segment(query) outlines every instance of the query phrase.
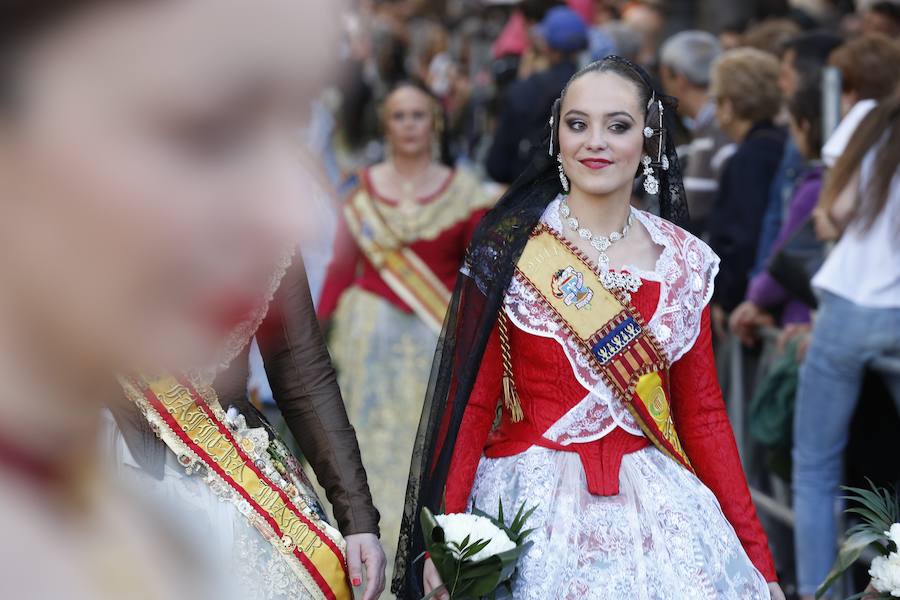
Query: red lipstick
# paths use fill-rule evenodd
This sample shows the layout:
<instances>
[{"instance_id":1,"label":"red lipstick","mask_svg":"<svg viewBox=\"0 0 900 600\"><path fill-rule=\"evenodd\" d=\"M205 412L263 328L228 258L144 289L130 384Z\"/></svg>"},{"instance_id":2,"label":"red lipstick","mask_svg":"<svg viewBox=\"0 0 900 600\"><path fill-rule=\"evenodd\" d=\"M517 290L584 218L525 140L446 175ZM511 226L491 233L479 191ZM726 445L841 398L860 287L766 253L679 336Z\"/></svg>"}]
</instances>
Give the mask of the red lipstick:
<instances>
[{"instance_id":1,"label":"red lipstick","mask_svg":"<svg viewBox=\"0 0 900 600\"><path fill-rule=\"evenodd\" d=\"M601 158L587 158L579 160L579 162L588 168L594 170L599 170L613 164L613 162L607 159Z\"/></svg>"}]
</instances>

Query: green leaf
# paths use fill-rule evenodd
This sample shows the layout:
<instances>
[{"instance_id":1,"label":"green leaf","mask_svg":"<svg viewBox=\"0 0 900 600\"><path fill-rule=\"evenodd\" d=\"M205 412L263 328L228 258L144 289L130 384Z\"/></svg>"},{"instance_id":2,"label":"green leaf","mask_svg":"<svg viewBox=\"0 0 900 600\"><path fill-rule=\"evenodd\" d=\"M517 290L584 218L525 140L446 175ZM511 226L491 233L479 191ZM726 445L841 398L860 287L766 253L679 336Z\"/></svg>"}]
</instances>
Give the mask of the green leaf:
<instances>
[{"instance_id":1,"label":"green leaf","mask_svg":"<svg viewBox=\"0 0 900 600\"><path fill-rule=\"evenodd\" d=\"M476 516L480 516L488 519L494 522L495 518L493 516L487 513L473 505L473 509L469 513Z\"/></svg>"},{"instance_id":2,"label":"green leaf","mask_svg":"<svg viewBox=\"0 0 900 600\"><path fill-rule=\"evenodd\" d=\"M420 522L426 547L430 549L433 544L441 544L445 542L444 532L437 522L434 516L427 507L423 507L420 516Z\"/></svg>"},{"instance_id":3,"label":"green leaf","mask_svg":"<svg viewBox=\"0 0 900 600\"><path fill-rule=\"evenodd\" d=\"M535 531L535 530L536 529L533 528L526 530L520 534L518 539L514 541L518 543L522 543L531 533Z\"/></svg>"},{"instance_id":4,"label":"green leaf","mask_svg":"<svg viewBox=\"0 0 900 600\"><path fill-rule=\"evenodd\" d=\"M461 576L470 579L475 579L493 574L502 570L502 562L492 557L483 561L479 561L475 563L470 562L462 565L460 570Z\"/></svg>"},{"instance_id":5,"label":"green leaf","mask_svg":"<svg viewBox=\"0 0 900 600\"><path fill-rule=\"evenodd\" d=\"M537 504L526 512L522 513L525 504L523 503L518 514L511 527L517 539L514 541L518 542L522 540L534 530L530 529L523 533L522 529L528 520L533 514L537 508Z\"/></svg>"},{"instance_id":6,"label":"green leaf","mask_svg":"<svg viewBox=\"0 0 900 600\"><path fill-rule=\"evenodd\" d=\"M479 540L465 548L462 552L461 560L465 560L470 558L488 546L491 540Z\"/></svg>"},{"instance_id":7,"label":"green leaf","mask_svg":"<svg viewBox=\"0 0 900 600\"><path fill-rule=\"evenodd\" d=\"M845 512L859 515L871 525L883 532L889 529L890 525L886 520L868 508L862 507L853 507L847 509Z\"/></svg>"},{"instance_id":8,"label":"green leaf","mask_svg":"<svg viewBox=\"0 0 900 600\"><path fill-rule=\"evenodd\" d=\"M891 489L883 488L881 491L882 496L884 497L885 503L888 506L891 519L890 520L894 523L900 522L900 498L897 497Z\"/></svg>"},{"instance_id":9,"label":"green leaf","mask_svg":"<svg viewBox=\"0 0 900 600\"><path fill-rule=\"evenodd\" d=\"M819 587L816 592L816 598L820 598L846 570L856 562L866 548L874 542L878 541L884 536L868 531L860 531L847 538L841 547L834 565L825 580Z\"/></svg>"},{"instance_id":10,"label":"green leaf","mask_svg":"<svg viewBox=\"0 0 900 600\"><path fill-rule=\"evenodd\" d=\"M500 571L496 570L491 574L470 580L469 593L477 597L485 596L495 590L500 585Z\"/></svg>"},{"instance_id":11,"label":"green leaf","mask_svg":"<svg viewBox=\"0 0 900 600\"><path fill-rule=\"evenodd\" d=\"M875 486L869 480L869 484L872 486L872 490L867 490L859 488L846 487L842 488L856 495L845 496L844 499L855 501L876 514L879 521L890 524L892 518L890 504L880 492L880 489Z\"/></svg>"}]
</instances>

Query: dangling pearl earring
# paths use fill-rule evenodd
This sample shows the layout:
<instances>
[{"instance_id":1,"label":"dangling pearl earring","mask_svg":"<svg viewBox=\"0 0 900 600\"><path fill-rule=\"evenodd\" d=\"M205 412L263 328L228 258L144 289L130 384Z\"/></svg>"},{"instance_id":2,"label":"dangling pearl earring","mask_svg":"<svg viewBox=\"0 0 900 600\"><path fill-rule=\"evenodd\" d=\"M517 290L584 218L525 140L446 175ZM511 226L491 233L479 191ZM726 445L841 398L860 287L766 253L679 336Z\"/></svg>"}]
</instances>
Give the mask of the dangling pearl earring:
<instances>
[{"instance_id":1,"label":"dangling pearl earring","mask_svg":"<svg viewBox=\"0 0 900 600\"><path fill-rule=\"evenodd\" d=\"M651 195L656 195L659 191L659 182L651 165L652 161L648 154L644 154L642 157L641 162L644 168L643 173L644 179L643 186L646 192Z\"/></svg>"},{"instance_id":2,"label":"dangling pearl earring","mask_svg":"<svg viewBox=\"0 0 900 600\"><path fill-rule=\"evenodd\" d=\"M565 174L562 162L561 152L557 157L559 177L562 188L565 193L569 193L569 181Z\"/></svg>"}]
</instances>

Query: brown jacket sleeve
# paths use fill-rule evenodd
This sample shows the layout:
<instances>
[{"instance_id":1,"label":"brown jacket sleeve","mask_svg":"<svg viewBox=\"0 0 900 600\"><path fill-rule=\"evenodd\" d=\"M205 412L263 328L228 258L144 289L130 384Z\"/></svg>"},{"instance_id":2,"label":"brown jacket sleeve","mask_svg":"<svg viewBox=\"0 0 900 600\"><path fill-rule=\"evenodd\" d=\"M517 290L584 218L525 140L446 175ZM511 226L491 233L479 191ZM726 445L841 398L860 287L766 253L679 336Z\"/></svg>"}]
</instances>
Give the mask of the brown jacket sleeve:
<instances>
[{"instance_id":1,"label":"brown jacket sleeve","mask_svg":"<svg viewBox=\"0 0 900 600\"><path fill-rule=\"evenodd\" d=\"M286 275L276 295L269 316L256 335L275 401L333 507L338 526L343 534L370 533L378 534L379 515L373 504L355 432L349 421L329 354L317 320L303 263L299 257Z\"/></svg>"}]
</instances>

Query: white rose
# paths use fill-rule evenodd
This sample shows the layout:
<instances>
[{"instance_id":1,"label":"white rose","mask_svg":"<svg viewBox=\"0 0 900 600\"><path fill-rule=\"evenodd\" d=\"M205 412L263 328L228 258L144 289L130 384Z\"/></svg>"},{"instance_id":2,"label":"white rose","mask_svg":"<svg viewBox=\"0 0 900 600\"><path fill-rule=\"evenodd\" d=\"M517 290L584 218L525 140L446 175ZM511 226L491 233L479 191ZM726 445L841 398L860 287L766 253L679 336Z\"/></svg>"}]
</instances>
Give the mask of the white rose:
<instances>
[{"instance_id":1,"label":"white rose","mask_svg":"<svg viewBox=\"0 0 900 600\"><path fill-rule=\"evenodd\" d=\"M886 557L882 556L874 558L868 574L872 577L872 585L878 591L884 593L890 593L891 596L900 598L900 553L894 552Z\"/></svg>"},{"instance_id":2,"label":"white rose","mask_svg":"<svg viewBox=\"0 0 900 600\"><path fill-rule=\"evenodd\" d=\"M505 532L488 519L484 517L463 513L436 515L435 519L444 531L446 542L461 544L468 536L470 545L479 540L489 540L488 545L469 559L473 561L478 561L515 548L515 544Z\"/></svg>"},{"instance_id":3,"label":"white rose","mask_svg":"<svg viewBox=\"0 0 900 600\"><path fill-rule=\"evenodd\" d=\"M896 548L900 551L900 523L894 523L890 528L890 530L885 533L889 538L894 543Z\"/></svg>"}]
</instances>

